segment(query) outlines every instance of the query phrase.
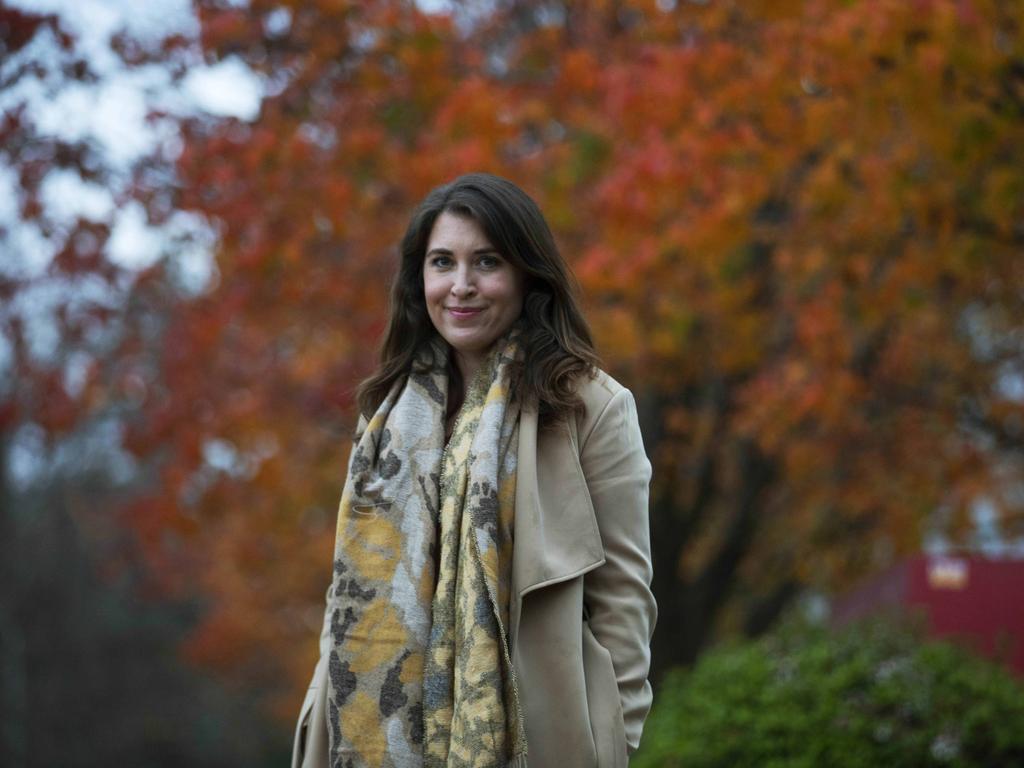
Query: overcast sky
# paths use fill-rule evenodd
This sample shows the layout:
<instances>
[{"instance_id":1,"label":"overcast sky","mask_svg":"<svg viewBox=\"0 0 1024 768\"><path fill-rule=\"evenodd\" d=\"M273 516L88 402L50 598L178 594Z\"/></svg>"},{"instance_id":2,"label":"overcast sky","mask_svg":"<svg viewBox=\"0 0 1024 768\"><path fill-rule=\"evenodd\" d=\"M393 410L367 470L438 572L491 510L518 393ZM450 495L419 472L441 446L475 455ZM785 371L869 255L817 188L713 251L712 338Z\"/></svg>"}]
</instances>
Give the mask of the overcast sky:
<instances>
[{"instance_id":1,"label":"overcast sky","mask_svg":"<svg viewBox=\"0 0 1024 768\"><path fill-rule=\"evenodd\" d=\"M173 152L178 138L173 120L147 124L146 115L155 108L176 115L201 112L250 120L256 116L262 93L261 82L237 59L232 58L209 68L197 56L194 66L181 85L171 83L168 71L157 65L127 69L110 46L111 36L123 30L143 42L155 42L172 33L195 37L199 27L188 0L7 0L7 4L27 11L54 13L77 39L77 44L100 79L95 84L50 82L28 76L0 94L0 111L23 101L39 132L68 140L89 140L103 155L108 168L127 170L134 161L151 151L161 142ZM173 219L167 232L147 227L143 210L137 205L114 210L117 189L84 183L74 172L53 170L43 183L43 200L50 217L70 221L79 216L102 221L113 217L114 227L108 248L109 259L128 267L145 267L161 256L165 242L198 222L185 216ZM46 239L35 228L22 226L10 239L0 267L26 275L39 274L60 244ZM56 63L62 54L51 37L37 35L33 43L0 67L14 67L23 56ZM0 201L14 199L14 177L9 170L0 169ZM182 256L192 267L196 283L210 272L200 253ZM0 221L9 221L15 212L11 203L0 202Z\"/></svg>"},{"instance_id":2,"label":"overcast sky","mask_svg":"<svg viewBox=\"0 0 1024 768\"><path fill-rule=\"evenodd\" d=\"M199 28L189 0L4 0L7 6L37 13L53 13L76 39L76 49L99 79L94 83L69 82L60 75L60 63L68 58L50 33L37 34L30 44L0 63L0 78L28 60L44 64L42 76L29 72L0 92L0 112L23 106L37 133L92 144L113 176L105 185L87 183L73 170L52 169L41 185L42 203L55 232L48 237L36 222L21 220L18 205L17 176L12 168L0 166L0 274L27 280L12 300L0 305L0 313L21 318L30 350L37 359L55 363L63 369L65 387L73 397L81 387L90 357L82 350L61 351L56 312L91 305L117 306L126 285L114 287L86 272L72 277L45 271L77 216L113 224L106 255L112 262L130 268L145 267L164 255L173 261L184 288L199 291L215 277L212 230L196 216L180 212L161 228L150 227L140 204L116 204L132 163L160 147L172 157L181 148L174 119L154 122L146 118L153 109L175 115L202 113L250 120L256 117L262 94L261 82L238 59L229 59L213 67L206 66L196 50L194 63L182 84L172 83L169 72L159 64L127 69L110 46L112 36L123 31L143 43L156 43L172 33L195 38ZM12 439L5 466L16 486L27 484L63 463L59 451L47 456L41 430L27 422ZM114 421L98 424L77 438L90 444L62 443L69 463L91 456L116 475L130 473L130 460L118 447L118 426ZM0 334L0 387L14 383L3 376L13 359L9 341ZM291 20L279 14L276 24L287 24Z\"/></svg>"}]
</instances>

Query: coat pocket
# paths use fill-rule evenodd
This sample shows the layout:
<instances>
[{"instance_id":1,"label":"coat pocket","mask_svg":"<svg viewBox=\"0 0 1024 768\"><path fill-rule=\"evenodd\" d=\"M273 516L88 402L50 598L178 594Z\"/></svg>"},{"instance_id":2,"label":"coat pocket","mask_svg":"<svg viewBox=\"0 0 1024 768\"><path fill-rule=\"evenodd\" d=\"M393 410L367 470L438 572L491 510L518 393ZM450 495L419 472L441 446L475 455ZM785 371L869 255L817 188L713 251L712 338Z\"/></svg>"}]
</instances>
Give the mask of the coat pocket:
<instances>
[{"instance_id":1,"label":"coat pocket","mask_svg":"<svg viewBox=\"0 0 1024 768\"><path fill-rule=\"evenodd\" d=\"M618 687L610 653L596 639L586 620L582 624L582 650L589 718L595 744L598 768L626 768L628 760L624 721Z\"/></svg>"}]
</instances>

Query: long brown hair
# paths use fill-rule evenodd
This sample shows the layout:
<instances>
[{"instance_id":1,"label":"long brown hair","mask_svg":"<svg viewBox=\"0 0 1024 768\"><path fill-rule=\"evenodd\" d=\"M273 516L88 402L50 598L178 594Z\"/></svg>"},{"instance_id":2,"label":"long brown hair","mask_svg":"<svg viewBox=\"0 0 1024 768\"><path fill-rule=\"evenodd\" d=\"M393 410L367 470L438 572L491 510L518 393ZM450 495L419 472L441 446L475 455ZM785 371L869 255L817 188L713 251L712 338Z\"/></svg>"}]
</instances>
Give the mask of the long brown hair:
<instances>
[{"instance_id":1,"label":"long brown hair","mask_svg":"<svg viewBox=\"0 0 1024 768\"><path fill-rule=\"evenodd\" d=\"M469 173L432 190L415 210L401 243L401 262L391 288L389 322L381 344L379 368L359 386L357 398L360 411L369 418L378 407L397 380L407 376L420 349L434 350L431 341L438 335L428 315L423 286L423 268L426 247L436 219L443 212L470 217L479 224L496 250L525 274L526 294L518 323L523 330L522 342L525 354L519 380L520 394L526 401L537 403L542 424L553 424L572 412L581 412L584 405L575 391L575 382L582 374L593 375L599 362L585 318L579 308L575 281L538 206L522 189L506 179L486 173Z\"/></svg>"}]
</instances>

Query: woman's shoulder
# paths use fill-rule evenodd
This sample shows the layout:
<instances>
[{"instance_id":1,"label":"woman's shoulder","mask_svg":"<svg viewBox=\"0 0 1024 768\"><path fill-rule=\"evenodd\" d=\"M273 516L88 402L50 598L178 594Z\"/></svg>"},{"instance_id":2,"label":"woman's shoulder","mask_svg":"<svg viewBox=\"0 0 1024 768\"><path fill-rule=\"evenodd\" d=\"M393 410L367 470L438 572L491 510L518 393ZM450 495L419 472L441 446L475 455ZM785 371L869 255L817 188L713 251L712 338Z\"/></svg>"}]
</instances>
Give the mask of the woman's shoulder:
<instances>
[{"instance_id":1,"label":"woman's shoulder","mask_svg":"<svg viewBox=\"0 0 1024 768\"><path fill-rule=\"evenodd\" d=\"M576 391L589 410L594 406L600 408L607 404L615 395L627 388L615 379L607 372L600 368L595 367L589 375L585 374L579 377L576 384Z\"/></svg>"},{"instance_id":2,"label":"woman's shoulder","mask_svg":"<svg viewBox=\"0 0 1024 768\"><path fill-rule=\"evenodd\" d=\"M577 417L578 433L584 442L615 401L635 413L632 394L630 390L605 371L596 367L590 375L583 375L577 382L577 392L585 408L584 412Z\"/></svg>"}]
</instances>

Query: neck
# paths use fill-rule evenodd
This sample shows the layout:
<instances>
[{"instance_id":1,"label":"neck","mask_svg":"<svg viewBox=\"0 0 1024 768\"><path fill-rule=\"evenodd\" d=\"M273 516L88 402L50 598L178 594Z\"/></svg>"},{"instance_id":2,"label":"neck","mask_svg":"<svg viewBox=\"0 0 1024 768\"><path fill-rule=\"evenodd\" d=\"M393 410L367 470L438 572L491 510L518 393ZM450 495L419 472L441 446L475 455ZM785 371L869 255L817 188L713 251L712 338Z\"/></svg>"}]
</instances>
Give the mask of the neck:
<instances>
[{"instance_id":1,"label":"neck","mask_svg":"<svg viewBox=\"0 0 1024 768\"><path fill-rule=\"evenodd\" d=\"M454 350L454 356L455 362L464 383L468 384L474 376L482 363L482 359L478 356L468 356Z\"/></svg>"}]
</instances>

